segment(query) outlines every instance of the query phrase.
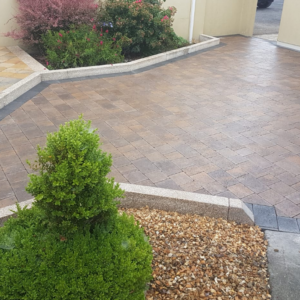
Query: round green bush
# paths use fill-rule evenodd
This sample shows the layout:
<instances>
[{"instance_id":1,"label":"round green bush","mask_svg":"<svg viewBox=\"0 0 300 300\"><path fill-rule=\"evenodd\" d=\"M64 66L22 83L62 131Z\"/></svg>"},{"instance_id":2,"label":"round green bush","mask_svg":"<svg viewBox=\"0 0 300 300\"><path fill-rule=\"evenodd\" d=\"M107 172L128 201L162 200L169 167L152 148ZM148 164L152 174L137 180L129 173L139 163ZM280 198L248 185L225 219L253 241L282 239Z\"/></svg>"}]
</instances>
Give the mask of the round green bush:
<instances>
[{"instance_id":1,"label":"round green bush","mask_svg":"<svg viewBox=\"0 0 300 300\"><path fill-rule=\"evenodd\" d=\"M175 7L164 8L161 0L107 0L104 6L100 11L98 18L100 23L104 26L108 26L110 33L117 37L128 37L132 42L127 46L123 46L123 53L127 56L135 55L140 56L147 56L178 48L189 43L176 35L172 27L176 11Z\"/></svg>"},{"instance_id":2,"label":"round green bush","mask_svg":"<svg viewBox=\"0 0 300 300\"><path fill-rule=\"evenodd\" d=\"M61 126L58 132L48 135L45 149L38 147L38 160L31 166L40 173L31 175L27 189L36 199L32 209L22 209L17 205L17 218L10 218L0 230L0 300L7 300L111 300L136 300L143 299L147 283L151 280L152 249L143 231L131 216L118 214L116 198L121 197L123 192L112 178L107 178L112 162L111 156L99 150L99 136L90 127L90 122L86 122L81 118Z\"/></svg>"},{"instance_id":3,"label":"round green bush","mask_svg":"<svg viewBox=\"0 0 300 300\"><path fill-rule=\"evenodd\" d=\"M99 137L91 127L91 122L85 122L81 117L77 120L71 121L61 125L59 131L47 135L46 147L42 148L38 146L37 152L38 158L36 162L30 165L34 170L38 170L39 174L29 174L30 180L26 189L30 193L34 196L36 201L35 205L44 210L50 220L58 226L75 230L86 223L99 222L117 213L117 203L114 199L122 197L123 192L113 180L106 177L110 170L112 163L112 157L100 149Z\"/></svg>"},{"instance_id":4,"label":"round green bush","mask_svg":"<svg viewBox=\"0 0 300 300\"><path fill-rule=\"evenodd\" d=\"M146 283L150 281L152 253L150 245L141 228L135 223L133 218L126 215L118 215L106 223L99 224L92 229L88 226L73 233L66 233L62 234L48 227L44 214L35 206L32 210L27 209L18 211L18 218L13 218L6 222L4 227L0 229L0 300L46 300L54 299L77 300L110 300L133 300L144 299L144 292L146 288Z\"/></svg>"},{"instance_id":5,"label":"round green bush","mask_svg":"<svg viewBox=\"0 0 300 300\"><path fill-rule=\"evenodd\" d=\"M121 63L125 57L121 56L123 40L121 38L117 40L110 35L105 31L102 33L96 29L96 25L92 26L84 25L76 27L71 25L70 30L60 30L58 33L56 30L48 31L42 36L43 46L45 51L48 69L60 69L108 64Z\"/></svg>"}]
</instances>

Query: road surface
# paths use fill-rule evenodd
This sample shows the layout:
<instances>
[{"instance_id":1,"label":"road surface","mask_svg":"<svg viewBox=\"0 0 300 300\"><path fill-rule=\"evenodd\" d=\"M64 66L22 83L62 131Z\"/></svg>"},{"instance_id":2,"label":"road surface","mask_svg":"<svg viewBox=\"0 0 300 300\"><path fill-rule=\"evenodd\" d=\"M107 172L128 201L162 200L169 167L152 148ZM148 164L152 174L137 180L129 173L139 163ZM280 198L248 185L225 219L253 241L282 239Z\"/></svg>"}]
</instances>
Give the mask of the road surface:
<instances>
[{"instance_id":1,"label":"road surface","mask_svg":"<svg viewBox=\"0 0 300 300\"><path fill-rule=\"evenodd\" d=\"M284 0L275 0L269 8L265 9L257 9L256 17L255 22L254 31L253 35L276 34L278 34L279 30L280 22Z\"/></svg>"}]
</instances>

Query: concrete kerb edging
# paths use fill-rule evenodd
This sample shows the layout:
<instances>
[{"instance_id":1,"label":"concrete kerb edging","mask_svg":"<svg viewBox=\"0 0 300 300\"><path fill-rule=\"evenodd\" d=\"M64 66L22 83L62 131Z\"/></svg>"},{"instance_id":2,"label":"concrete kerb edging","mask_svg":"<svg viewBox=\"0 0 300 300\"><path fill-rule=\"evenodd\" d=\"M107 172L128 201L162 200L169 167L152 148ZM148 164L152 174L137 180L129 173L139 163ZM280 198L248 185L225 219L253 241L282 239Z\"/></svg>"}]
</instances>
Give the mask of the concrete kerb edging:
<instances>
[{"instance_id":1,"label":"concrete kerb edging","mask_svg":"<svg viewBox=\"0 0 300 300\"><path fill-rule=\"evenodd\" d=\"M10 49L21 59L25 61L30 65L31 65L33 70L38 70L24 79L23 79L0 93L0 109L7 105L43 81L60 80L91 76L115 74L134 71L157 64L192 53L212 47L216 46L220 44L220 40L221 39L205 35L200 35L200 43L194 44L189 46L174 50L141 59L131 62L112 65L108 65L89 67L76 68L50 71L41 67L42 65L37 62L34 63L34 59L21 49L18 46Z\"/></svg>"},{"instance_id":2,"label":"concrete kerb edging","mask_svg":"<svg viewBox=\"0 0 300 300\"><path fill-rule=\"evenodd\" d=\"M10 47L6 47L29 67L34 71L37 72L46 70L45 69L45 67L31 56L26 52L18 46L8 46Z\"/></svg>"},{"instance_id":3,"label":"concrete kerb edging","mask_svg":"<svg viewBox=\"0 0 300 300\"><path fill-rule=\"evenodd\" d=\"M120 200L120 206L126 208L141 208L147 206L152 209L156 209L181 213L184 214L195 214L200 216L204 216L216 218L222 218L226 220L250 225L254 225L254 217L251 211L241 200L207 195L181 191L152 187L137 185L122 183L120 183L120 188L125 191L125 197ZM0 209L0 226L10 217L14 214L11 210L16 211L16 205L12 205L4 208ZM34 200L32 199L20 203L21 208L27 205L30 208Z\"/></svg>"},{"instance_id":4,"label":"concrete kerb edging","mask_svg":"<svg viewBox=\"0 0 300 300\"><path fill-rule=\"evenodd\" d=\"M42 81L41 79L41 75L39 72L35 72L11 86L6 89L2 92L0 94L0 109L4 107L18 98L36 86Z\"/></svg>"},{"instance_id":5,"label":"concrete kerb edging","mask_svg":"<svg viewBox=\"0 0 300 300\"><path fill-rule=\"evenodd\" d=\"M47 72L41 72L42 81L58 80L69 79L80 77L85 77L89 76L114 74L134 71L157 64L188 54L218 45L220 43L220 39L211 37L211 39L204 41L200 43L178 49L159 54L144 58L131 62L127 63L123 63L112 65L108 65L89 67L74 68L70 69L58 70Z\"/></svg>"}]
</instances>

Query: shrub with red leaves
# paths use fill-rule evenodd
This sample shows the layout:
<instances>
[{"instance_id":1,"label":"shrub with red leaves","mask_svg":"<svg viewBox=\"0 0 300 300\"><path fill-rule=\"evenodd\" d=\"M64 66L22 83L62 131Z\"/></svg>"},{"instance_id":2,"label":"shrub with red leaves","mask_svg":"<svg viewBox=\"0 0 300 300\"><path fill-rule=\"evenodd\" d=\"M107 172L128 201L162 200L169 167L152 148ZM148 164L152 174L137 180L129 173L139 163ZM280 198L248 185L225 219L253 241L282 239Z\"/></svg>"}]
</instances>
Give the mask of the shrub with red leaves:
<instances>
[{"instance_id":1,"label":"shrub with red leaves","mask_svg":"<svg viewBox=\"0 0 300 300\"><path fill-rule=\"evenodd\" d=\"M178 47L185 46L188 42L177 36L172 27L176 11L175 7L164 8L162 5L162 0L107 0L103 9L101 9L97 19L104 27L107 26L112 34L116 36L126 36L132 41L128 46L123 48L123 53L127 56L147 56L178 48Z\"/></svg>"},{"instance_id":2,"label":"shrub with red leaves","mask_svg":"<svg viewBox=\"0 0 300 300\"><path fill-rule=\"evenodd\" d=\"M87 24L91 23L96 16L98 8L98 4L95 4L95 0L17 0L19 5L19 13L13 17L21 29L8 32L4 35L16 39L22 39L25 43L34 44L39 44L41 41L41 36L49 30L59 31L68 29L71 24L76 25Z\"/></svg>"},{"instance_id":3,"label":"shrub with red leaves","mask_svg":"<svg viewBox=\"0 0 300 300\"><path fill-rule=\"evenodd\" d=\"M95 26L82 25L77 28L72 25L69 31L62 31L58 32L48 31L43 37L43 45L46 51L46 63L48 69L59 69L99 65L104 64L110 64L122 62L124 58L122 54L122 47L127 41L126 37L118 39L111 37L108 30L104 31L97 31Z\"/></svg>"}]
</instances>

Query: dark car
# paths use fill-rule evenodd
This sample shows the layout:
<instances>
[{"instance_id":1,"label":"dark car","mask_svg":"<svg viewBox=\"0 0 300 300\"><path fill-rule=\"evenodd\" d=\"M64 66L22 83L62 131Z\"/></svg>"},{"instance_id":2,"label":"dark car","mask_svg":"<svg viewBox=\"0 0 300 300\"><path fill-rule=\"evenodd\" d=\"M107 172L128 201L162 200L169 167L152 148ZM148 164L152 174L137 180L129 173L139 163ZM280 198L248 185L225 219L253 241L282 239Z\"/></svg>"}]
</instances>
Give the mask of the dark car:
<instances>
[{"instance_id":1,"label":"dark car","mask_svg":"<svg viewBox=\"0 0 300 300\"><path fill-rule=\"evenodd\" d=\"M258 0L257 7L260 8L266 8L270 6L272 4L274 0Z\"/></svg>"}]
</instances>

